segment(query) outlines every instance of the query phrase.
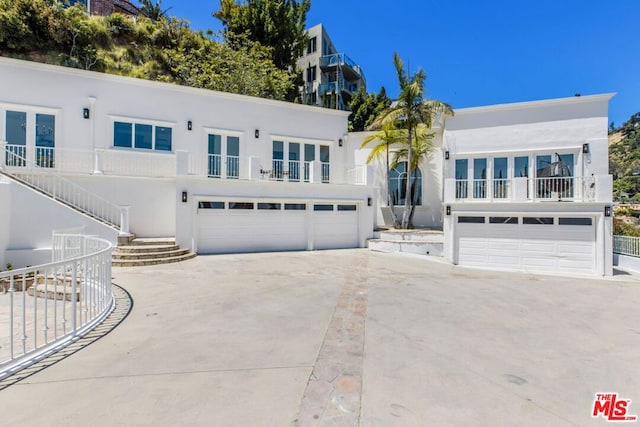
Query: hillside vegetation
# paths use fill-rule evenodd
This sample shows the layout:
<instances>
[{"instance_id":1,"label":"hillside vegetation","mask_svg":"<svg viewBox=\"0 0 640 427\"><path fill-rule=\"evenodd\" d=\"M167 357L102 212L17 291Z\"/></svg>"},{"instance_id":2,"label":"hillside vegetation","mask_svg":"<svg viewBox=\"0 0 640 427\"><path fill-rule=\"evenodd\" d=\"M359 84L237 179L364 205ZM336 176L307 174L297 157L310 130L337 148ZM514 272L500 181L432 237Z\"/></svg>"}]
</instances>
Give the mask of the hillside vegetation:
<instances>
[{"instance_id":1,"label":"hillside vegetation","mask_svg":"<svg viewBox=\"0 0 640 427\"><path fill-rule=\"evenodd\" d=\"M222 91L282 100L295 89L293 75L276 67L272 60L272 49L241 35L227 34L221 43L213 39L213 34L193 31L187 21L171 17L164 17L154 20L144 17L131 18L115 13L107 17L89 16L81 5L65 8L56 0L0 0L0 55L58 65Z\"/></svg>"},{"instance_id":2,"label":"hillside vegetation","mask_svg":"<svg viewBox=\"0 0 640 427\"><path fill-rule=\"evenodd\" d=\"M619 199L625 199L627 196L635 201L640 201L640 112L635 114L619 128L612 131L609 136L610 173L614 176L614 194Z\"/></svg>"}]
</instances>

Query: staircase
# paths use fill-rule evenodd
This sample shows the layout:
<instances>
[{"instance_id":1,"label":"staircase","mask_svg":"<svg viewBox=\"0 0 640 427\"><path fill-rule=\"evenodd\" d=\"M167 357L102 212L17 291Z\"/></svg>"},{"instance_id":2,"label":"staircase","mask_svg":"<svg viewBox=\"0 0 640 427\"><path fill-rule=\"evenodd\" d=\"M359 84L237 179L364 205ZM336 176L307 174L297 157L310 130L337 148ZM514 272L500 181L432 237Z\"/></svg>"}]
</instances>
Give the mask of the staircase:
<instances>
[{"instance_id":1,"label":"staircase","mask_svg":"<svg viewBox=\"0 0 640 427\"><path fill-rule=\"evenodd\" d=\"M169 238L135 238L118 245L112 256L112 266L117 267L131 267L144 266L180 262L193 258L197 255L192 253L187 249L182 249L175 243L175 239Z\"/></svg>"},{"instance_id":2,"label":"staircase","mask_svg":"<svg viewBox=\"0 0 640 427\"><path fill-rule=\"evenodd\" d=\"M374 238L368 240L368 247L370 250L384 252L397 252L441 257L443 254L444 234L442 230L434 229L415 229L411 230L381 230L374 232Z\"/></svg>"}]
</instances>

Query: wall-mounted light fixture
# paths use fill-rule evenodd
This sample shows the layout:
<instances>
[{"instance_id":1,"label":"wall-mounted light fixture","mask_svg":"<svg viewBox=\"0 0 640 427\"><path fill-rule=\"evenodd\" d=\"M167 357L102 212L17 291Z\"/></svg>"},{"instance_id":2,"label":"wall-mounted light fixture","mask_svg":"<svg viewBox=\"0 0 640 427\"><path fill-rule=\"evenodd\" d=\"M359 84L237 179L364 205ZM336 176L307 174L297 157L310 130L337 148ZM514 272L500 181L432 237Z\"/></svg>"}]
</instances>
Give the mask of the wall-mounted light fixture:
<instances>
[{"instance_id":1,"label":"wall-mounted light fixture","mask_svg":"<svg viewBox=\"0 0 640 427\"><path fill-rule=\"evenodd\" d=\"M254 134L256 139L258 139L260 134L260 133L259 129L255 129L255 130Z\"/></svg>"},{"instance_id":2,"label":"wall-mounted light fixture","mask_svg":"<svg viewBox=\"0 0 640 427\"><path fill-rule=\"evenodd\" d=\"M183 191L181 196L182 196L181 198L183 203L187 203L188 199L188 196L187 191Z\"/></svg>"},{"instance_id":3,"label":"wall-mounted light fixture","mask_svg":"<svg viewBox=\"0 0 640 427\"><path fill-rule=\"evenodd\" d=\"M584 154L588 154L590 150L589 144L588 143L584 143L582 147L582 151Z\"/></svg>"},{"instance_id":4,"label":"wall-mounted light fixture","mask_svg":"<svg viewBox=\"0 0 640 427\"><path fill-rule=\"evenodd\" d=\"M339 148L340 147L344 146L343 145L343 140L341 137L338 141Z\"/></svg>"},{"instance_id":5,"label":"wall-mounted light fixture","mask_svg":"<svg viewBox=\"0 0 640 427\"><path fill-rule=\"evenodd\" d=\"M372 199L373 198L369 197L367 199L367 206L370 206L368 207L372 206Z\"/></svg>"},{"instance_id":6,"label":"wall-mounted light fixture","mask_svg":"<svg viewBox=\"0 0 640 427\"><path fill-rule=\"evenodd\" d=\"M90 117L90 109L88 108L84 108L83 111L83 118L85 119L89 119Z\"/></svg>"},{"instance_id":7,"label":"wall-mounted light fixture","mask_svg":"<svg viewBox=\"0 0 640 427\"><path fill-rule=\"evenodd\" d=\"M187 127L188 131L191 131L193 127L193 124L191 120L190 119L187 123Z\"/></svg>"},{"instance_id":8,"label":"wall-mounted light fixture","mask_svg":"<svg viewBox=\"0 0 640 427\"><path fill-rule=\"evenodd\" d=\"M612 209L611 206L605 206L604 209L604 216L607 217L611 217L612 213Z\"/></svg>"},{"instance_id":9,"label":"wall-mounted light fixture","mask_svg":"<svg viewBox=\"0 0 640 427\"><path fill-rule=\"evenodd\" d=\"M445 156L445 160L449 160L450 156L450 155L449 151L445 151L444 156Z\"/></svg>"},{"instance_id":10,"label":"wall-mounted light fixture","mask_svg":"<svg viewBox=\"0 0 640 427\"><path fill-rule=\"evenodd\" d=\"M445 212L447 216L451 215L451 206L447 205L445 209Z\"/></svg>"}]
</instances>

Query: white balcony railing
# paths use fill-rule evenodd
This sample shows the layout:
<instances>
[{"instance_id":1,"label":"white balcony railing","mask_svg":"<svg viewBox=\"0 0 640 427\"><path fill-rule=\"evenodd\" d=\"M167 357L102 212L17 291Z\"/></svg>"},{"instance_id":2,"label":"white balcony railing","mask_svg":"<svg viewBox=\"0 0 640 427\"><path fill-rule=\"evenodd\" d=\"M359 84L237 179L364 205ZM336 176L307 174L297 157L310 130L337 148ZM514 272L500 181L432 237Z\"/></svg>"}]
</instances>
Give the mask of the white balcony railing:
<instances>
[{"instance_id":1,"label":"white balcony railing","mask_svg":"<svg viewBox=\"0 0 640 427\"><path fill-rule=\"evenodd\" d=\"M540 201L550 201L611 202L611 175L602 175L600 176L575 177L516 178L487 180L483 179L461 180L445 179L445 203L477 201L481 202Z\"/></svg>"},{"instance_id":2,"label":"white balcony railing","mask_svg":"<svg viewBox=\"0 0 640 427\"><path fill-rule=\"evenodd\" d=\"M10 271L0 272L0 304L3 308L0 315L0 380L36 362L46 355L74 341L98 325L113 310L114 302L111 286L111 259L112 245L105 240L79 235L54 235L52 258L58 261L43 265Z\"/></svg>"},{"instance_id":3,"label":"white balcony railing","mask_svg":"<svg viewBox=\"0 0 640 427\"><path fill-rule=\"evenodd\" d=\"M240 156L233 156L227 155L227 159L226 163L227 167L226 172L226 177L229 178L235 179L239 178L240 174Z\"/></svg>"},{"instance_id":4,"label":"white balcony railing","mask_svg":"<svg viewBox=\"0 0 640 427\"><path fill-rule=\"evenodd\" d=\"M321 169L322 167L321 177L322 183L329 183L330 181L330 163L326 162L321 162Z\"/></svg>"},{"instance_id":5,"label":"white balcony railing","mask_svg":"<svg viewBox=\"0 0 640 427\"><path fill-rule=\"evenodd\" d=\"M367 176L367 166L363 165L360 165L347 171L347 183L349 184L362 185L366 185L368 177Z\"/></svg>"}]
</instances>

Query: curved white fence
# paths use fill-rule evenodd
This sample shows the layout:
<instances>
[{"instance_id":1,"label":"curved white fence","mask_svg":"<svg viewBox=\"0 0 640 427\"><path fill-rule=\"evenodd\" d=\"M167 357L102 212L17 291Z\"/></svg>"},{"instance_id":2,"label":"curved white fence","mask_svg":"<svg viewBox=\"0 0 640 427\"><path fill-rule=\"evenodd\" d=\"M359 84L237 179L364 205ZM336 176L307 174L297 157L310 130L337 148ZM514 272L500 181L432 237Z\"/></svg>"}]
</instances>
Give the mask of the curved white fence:
<instances>
[{"instance_id":1,"label":"curved white fence","mask_svg":"<svg viewBox=\"0 0 640 427\"><path fill-rule=\"evenodd\" d=\"M114 307L114 299L111 286L111 253L113 249L111 243L105 240L82 235L54 235L52 263L16 270L0 272L0 380L41 359L85 334L107 317Z\"/></svg>"}]
</instances>

